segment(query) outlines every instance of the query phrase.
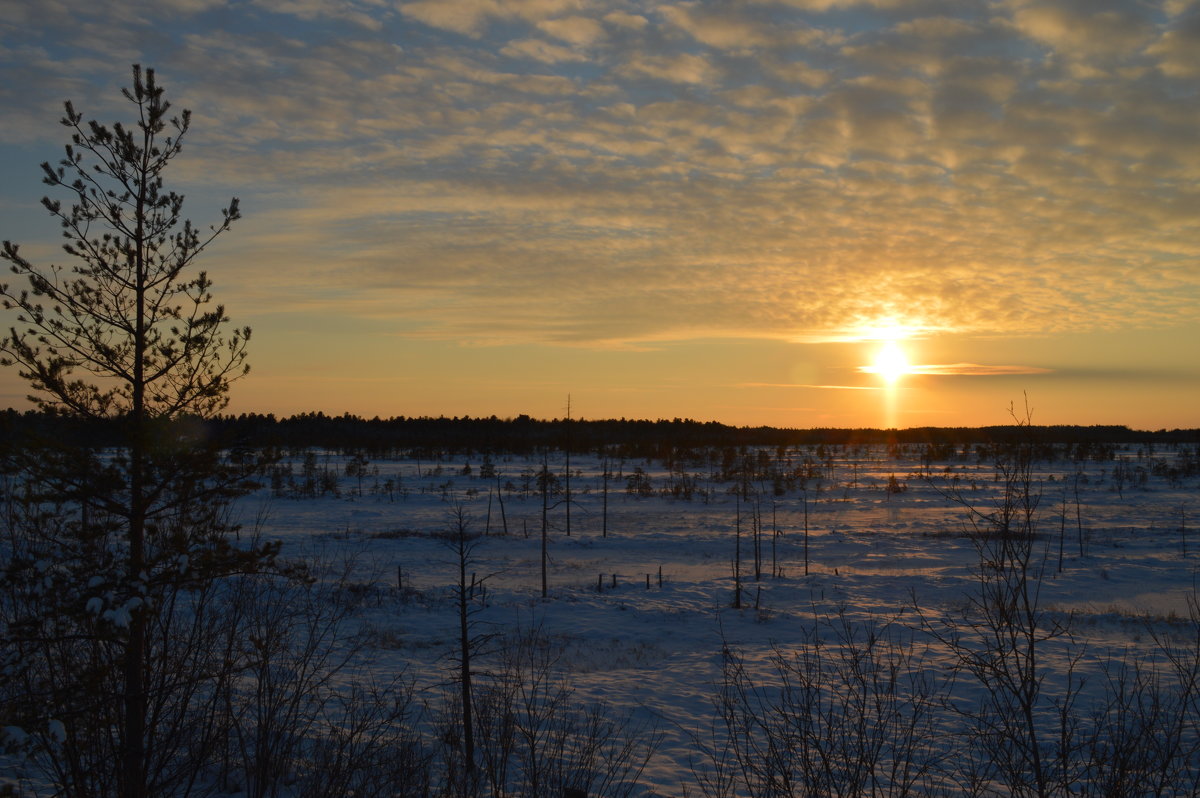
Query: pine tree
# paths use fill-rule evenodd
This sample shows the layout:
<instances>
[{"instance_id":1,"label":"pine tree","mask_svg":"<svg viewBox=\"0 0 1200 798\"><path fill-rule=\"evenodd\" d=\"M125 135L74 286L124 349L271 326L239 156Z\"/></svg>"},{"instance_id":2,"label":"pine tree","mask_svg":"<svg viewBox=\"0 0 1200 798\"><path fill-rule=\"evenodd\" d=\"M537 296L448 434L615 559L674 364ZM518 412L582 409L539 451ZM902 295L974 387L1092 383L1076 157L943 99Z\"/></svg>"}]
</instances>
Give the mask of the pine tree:
<instances>
[{"instance_id":1,"label":"pine tree","mask_svg":"<svg viewBox=\"0 0 1200 798\"><path fill-rule=\"evenodd\" d=\"M0 284L4 308L16 314L16 323L0 340L0 364L14 367L31 388L31 401L50 414L82 417L117 429L120 446L107 452L60 440L22 457L22 510L9 522L3 633L12 671L32 693L2 708L13 719L55 728L51 765L72 794L115 794L135 798L160 791L168 777L167 729L151 727L173 700L157 691L181 690L196 673L165 681L156 669L177 666L169 631L183 592L205 589L223 575L260 568L274 558L275 546L236 547L224 511L230 499L245 491L256 464L253 457L232 462L206 443L198 421L225 408L230 383L245 374L249 327L226 332L226 310L213 302L208 275L192 268L197 257L240 216L236 197L204 233L182 217L183 196L165 187L163 174L180 151L191 117L186 109L175 117L153 70L133 65L132 87L121 90L135 111L133 124L87 122L68 101L62 123L71 133L60 164L42 163L45 184L68 195L67 201L45 197L41 203L60 223L72 265L35 266L7 239L0 255L28 288Z\"/></svg>"}]
</instances>

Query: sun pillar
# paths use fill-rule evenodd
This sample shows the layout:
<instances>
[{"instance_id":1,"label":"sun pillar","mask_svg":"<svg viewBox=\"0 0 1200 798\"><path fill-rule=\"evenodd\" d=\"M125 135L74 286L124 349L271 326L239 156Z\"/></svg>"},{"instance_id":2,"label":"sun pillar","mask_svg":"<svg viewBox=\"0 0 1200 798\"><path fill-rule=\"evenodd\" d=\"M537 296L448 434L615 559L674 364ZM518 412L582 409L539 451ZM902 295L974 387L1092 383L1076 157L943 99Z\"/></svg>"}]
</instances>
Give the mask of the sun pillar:
<instances>
[{"instance_id":1,"label":"sun pillar","mask_svg":"<svg viewBox=\"0 0 1200 798\"><path fill-rule=\"evenodd\" d=\"M910 366L907 357L896 340L886 340L876 354L872 370L883 380L884 410L884 428L895 428L899 427L899 400L901 378L909 372Z\"/></svg>"}]
</instances>

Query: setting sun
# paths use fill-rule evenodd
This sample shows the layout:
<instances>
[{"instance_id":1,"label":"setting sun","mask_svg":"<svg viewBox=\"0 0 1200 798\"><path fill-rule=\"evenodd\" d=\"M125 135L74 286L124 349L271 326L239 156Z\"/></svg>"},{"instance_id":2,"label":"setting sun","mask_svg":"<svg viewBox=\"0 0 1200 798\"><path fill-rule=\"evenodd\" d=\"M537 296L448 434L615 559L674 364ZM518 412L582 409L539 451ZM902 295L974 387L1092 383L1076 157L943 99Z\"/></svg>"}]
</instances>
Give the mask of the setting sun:
<instances>
[{"instance_id":1,"label":"setting sun","mask_svg":"<svg viewBox=\"0 0 1200 798\"><path fill-rule=\"evenodd\" d=\"M888 382L894 382L909 372L910 365L907 357L896 341L887 341L877 352L871 372L881 375Z\"/></svg>"}]
</instances>

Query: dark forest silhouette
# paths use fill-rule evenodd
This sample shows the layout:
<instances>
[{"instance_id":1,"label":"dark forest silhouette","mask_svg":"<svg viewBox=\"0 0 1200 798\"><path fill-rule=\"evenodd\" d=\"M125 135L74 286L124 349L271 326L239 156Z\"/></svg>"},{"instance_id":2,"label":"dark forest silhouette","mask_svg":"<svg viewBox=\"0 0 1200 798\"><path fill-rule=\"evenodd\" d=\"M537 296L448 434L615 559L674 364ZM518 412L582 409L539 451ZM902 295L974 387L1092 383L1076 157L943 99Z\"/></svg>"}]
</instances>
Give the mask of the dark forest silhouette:
<instances>
[{"instance_id":1,"label":"dark forest silhouette","mask_svg":"<svg viewBox=\"0 0 1200 798\"><path fill-rule=\"evenodd\" d=\"M333 450L360 450L379 453L421 450L453 453L498 452L525 454L546 449L577 452L600 451L606 447L623 449L627 455L660 458L678 450L733 447L905 445L934 447L940 450L1024 441L1057 449L1057 454L1080 459L1108 459L1115 446L1144 444L1165 445L1200 443L1200 429L1181 429L1149 431L1114 425L1079 426L1075 425L952 427L925 427L901 429L740 427L692 420L582 419L535 419L523 414L514 418L484 417L395 417L384 419L314 412L282 417L255 413L178 419L179 428L226 446L273 447L315 447ZM70 438L96 446L118 446L123 441L120 419L94 419L20 410L0 410L0 440L12 445L41 438Z\"/></svg>"}]
</instances>

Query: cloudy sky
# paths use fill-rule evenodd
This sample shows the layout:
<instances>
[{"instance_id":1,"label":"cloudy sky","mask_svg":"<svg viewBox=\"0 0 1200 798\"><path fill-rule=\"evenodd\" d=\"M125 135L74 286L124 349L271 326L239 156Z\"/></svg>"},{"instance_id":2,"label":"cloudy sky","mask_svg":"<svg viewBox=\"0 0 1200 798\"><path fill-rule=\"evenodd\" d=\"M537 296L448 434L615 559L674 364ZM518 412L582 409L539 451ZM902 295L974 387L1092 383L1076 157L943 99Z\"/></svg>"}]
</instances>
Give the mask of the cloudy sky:
<instances>
[{"instance_id":1,"label":"cloudy sky","mask_svg":"<svg viewBox=\"0 0 1200 798\"><path fill-rule=\"evenodd\" d=\"M252 374L234 389L231 411L562 416L569 393L576 417L673 417L788 426L974 425L1006 422L1008 405L1028 396L1036 423L1124 424L1149 429L1200 426L1200 0L729 0L725 2L602 0L0 0L0 234L38 263L69 262L43 209L39 162L61 157L63 99L105 123L129 116L119 92L134 61L154 68L176 107L193 109L192 129L168 182L187 195L186 214L198 224L212 223L230 196L240 197L244 217L202 260L234 322L253 326ZM0 373L0 405L24 406L22 385Z\"/></svg>"}]
</instances>

